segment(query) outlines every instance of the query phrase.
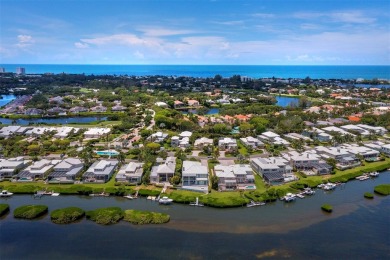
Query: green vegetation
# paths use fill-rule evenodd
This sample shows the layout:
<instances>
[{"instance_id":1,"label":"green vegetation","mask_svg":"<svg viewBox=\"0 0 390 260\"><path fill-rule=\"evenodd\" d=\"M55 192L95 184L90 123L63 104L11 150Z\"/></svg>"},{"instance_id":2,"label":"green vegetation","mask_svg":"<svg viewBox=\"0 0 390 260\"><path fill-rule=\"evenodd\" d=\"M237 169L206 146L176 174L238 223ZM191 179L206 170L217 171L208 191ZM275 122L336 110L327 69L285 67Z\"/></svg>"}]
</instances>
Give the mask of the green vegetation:
<instances>
[{"instance_id":1,"label":"green vegetation","mask_svg":"<svg viewBox=\"0 0 390 260\"><path fill-rule=\"evenodd\" d=\"M250 200L244 196L244 194L240 192L220 192L212 191L212 192L207 195L208 196L200 197L200 201L203 203L208 206L215 207L223 208L232 207L239 207L245 205L250 202Z\"/></svg>"},{"instance_id":2,"label":"green vegetation","mask_svg":"<svg viewBox=\"0 0 390 260\"><path fill-rule=\"evenodd\" d=\"M1 217L7 213L9 212L9 205L7 204L0 204L0 217Z\"/></svg>"},{"instance_id":3,"label":"green vegetation","mask_svg":"<svg viewBox=\"0 0 390 260\"><path fill-rule=\"evenodd\" d=\"M114 224L118 222L124 217L124 213L121 208L117 207L110 207L106 208L102 208L90 211L87 211L86 214L87 219L89 219L99 224L103 225L107 225Z\"/></svg>"},{"instance_id":4,"label":"green vegetation","mask_svg":"<svg viewBox=\"0 0 390 260\"><path fill-rule=\"evenodd\" d=\"M321 208L323 211L331 213L333 211L333 207L329 204L323 204L321 207Z\"/></svg>"},{"instance_id":5,"label":"green vegetation","mask_svg":"<svg viewBox=\"0 0 390 260\"><path fill-rule=\"evenodd\" d=\"M374 189L375 193L386 196L389 195L390 195L390 184L383 184L379 185L376 185Z\"/></svg>"},{"instance_id":6,"label":"green vegetation","mask_svg":"<svg viewBox=\"0 0 390 260\"><path fill-rule=\"evenodd\" d=\"M145 211L133 210L126 210L124 213L124 220L134 224L140 225L145 224L161 224L169 222L170 218L171 217L167 214L154 212Z\"/></svg>"},{"instance_id":7,"label":"green vegetation","mask_svg":"<svg viewBox=\"0 0 390 260\"><path fill-rule=\"evenodd\" d=\"M68 224L76 221L82 218L85 214L84 210L81 209L76 207L68 207L66 208L58 209L51 212L50 217L51 215L51 220L53 223L60 224Z\"/></svg>"},{"instance_id":8,"label":"green vegetation","mask_svg":"<svg viewBox=\"0 0 390 260\"><path fill-rule=\"evenodd\" d=\"M27 205L16 208L14 211L14 217L17 218L32 219L37 218L44 215L48 212L48 207L44 205Z\"/></svg>"},{"instance_id":9,"label":"green vegetation","mask_svg":"<svg viewBox=\"0 0 390 260\"><path fill-rule=\"evenodd\" d=\"M365 198L369 199L373 199L374 197L374 195L373 194L369 192L365 192L364 195Z\"/></svg>"}]
</instances>

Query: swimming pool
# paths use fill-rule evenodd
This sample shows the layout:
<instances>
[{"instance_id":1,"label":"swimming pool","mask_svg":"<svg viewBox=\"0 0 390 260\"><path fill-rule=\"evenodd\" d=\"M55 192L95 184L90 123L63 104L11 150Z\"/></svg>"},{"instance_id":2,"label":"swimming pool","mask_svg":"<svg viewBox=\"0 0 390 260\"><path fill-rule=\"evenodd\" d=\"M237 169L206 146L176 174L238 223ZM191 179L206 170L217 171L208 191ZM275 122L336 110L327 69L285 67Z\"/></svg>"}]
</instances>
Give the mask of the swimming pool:
<instances>
[{"instance_id":1,"label":"swimming pool","mask_svg":"<svg viewBox=\"0 0 390 260\"><path fill-rule=\"evenodd\" d=\"M246 189L256 189L256 186L252 185L248 185L250 186L245 186Z\"/></svg>"},{"instance_id":2,"label":"swimming pool","mask_svg":"<svg viewBox=\"0 0 390 260\"><path fill-rule=\"evenodd\" d=\"M114 150L106 150L104 151L95 151L96 154L101 155L116 156L120 153Z\"/></svg>"}]
</instances>

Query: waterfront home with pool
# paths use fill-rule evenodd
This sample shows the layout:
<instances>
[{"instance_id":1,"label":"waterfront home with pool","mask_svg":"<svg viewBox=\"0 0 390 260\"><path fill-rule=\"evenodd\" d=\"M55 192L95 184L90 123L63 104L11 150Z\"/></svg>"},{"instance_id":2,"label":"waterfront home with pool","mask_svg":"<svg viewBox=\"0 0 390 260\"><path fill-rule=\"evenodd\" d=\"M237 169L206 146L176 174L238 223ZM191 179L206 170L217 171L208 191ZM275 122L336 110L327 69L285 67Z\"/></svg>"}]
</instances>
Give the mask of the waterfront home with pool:
<instances>
[{"instance_id":1,"label":"waterfront home with pool","mask_svg":"<svg viewBox=\"0 0 390 260\"><path fill-rule=\"evenodd\" d=\"M165 161L161 158L157 158L156 161L156 165L152 167L150 177L150 182L153 183L162 183L169 182L169 179L174 176L176 164L176 158L174 157L167 157Z\"/></svg>"},{"instance_id":2,"label":"waterfront home with pool","mask_svg":"<svg viewBox=\"0 0 390 260\"><path fill-rule=\"evenodd\" d=\"M135 184L141 183L143 172L143 167L144 163L132 162L128 164L123 166L122 167L118 172L115 178L116 182L127 182Z\"/></svg>"},{"instance_id":3,"label":"waterfront home with pool","mask_svg":"<svg viewBox=\"0 0 390 260\"><path fill-rule=\"evenodd\" d=\"M91 139L95 138L99 138L111 132L111 129L109 128L90 128L84 133L84 137L87 138Z\"/></svg>"},{"instance_id":4,"label":"waterfront home with pool","mask_svg":"<svg viewBox=\"0 0 390 260\"><path fill-rule=\"evenodd\" d=\"M89 168L83 175L82 178L83 182L92 183L104 183L110 180L110 179L118 165L118 160L101 160L94 162Z\"/></svg>"},{"instance_id":5,"label":"waterfront home with pool","mask_svg":"<svg viewBox=\"0 0 390 260\"><path fill-rule=\"evenodd\" d=\"M200 162L192 161L183 161L182 172L182 189L190 190L195 191L199 191L207 193L208 191L208 170L207 166L203 166Z\"/></svg>"},{"instance_id":6,"label":"waterfront home with pool","mask_svg":"<svg viewBox=\"0 0 390 260\"><path fill-rule=\"evenodd\" d=\"M77 175L82 171L84 166L83 162L79 159L75 158L68 158L63 160L55 166L53 168L53 172L50 173L48 177L48 182L51 183L74 183L75 180Z\"/></svg>"},{"instance_id":7,"label":"waterfront home with pool","mask_svg":"<svg viewBox=\"0 0 390 260\"><path fill-rule=\"evenodd\" d=\"M0 180L4 179L5 178L11 178L18 171L28 166L31 162L30 160L26 160L25 161L23 157L19 157L15 158L5 159L0 159Z\"/></svg>"},{"instance_id":8,"label":"waterfront home with pool","mask_svg":"<svg viewBox=\"0 0 390 260\"><path fill-rule=\"evenodd\" d=\"M240 189L244 190L249 189L255 189L256 187L254 183L254 178L253 171L250 165L246 164L236 164L232 165L227 165L229 166L221 165L214 165L214 172L218 179L218 191L226 191Z\"/></svg>"},{"instance_id":9,"label":"waterfront home with pool","mask_svg":"<svg viewBox=\"0 0 390 260\"><path fill-rule=\"evenodd\" d=\"M51 171L54 166L60 162L62 161L60 160L53 160L43 159L33 163L33 164L29 166L16 175L16 179L21 182L24 181L33 181L36 179L44 179L49 172Z\"/></svg>"}]
</instances>

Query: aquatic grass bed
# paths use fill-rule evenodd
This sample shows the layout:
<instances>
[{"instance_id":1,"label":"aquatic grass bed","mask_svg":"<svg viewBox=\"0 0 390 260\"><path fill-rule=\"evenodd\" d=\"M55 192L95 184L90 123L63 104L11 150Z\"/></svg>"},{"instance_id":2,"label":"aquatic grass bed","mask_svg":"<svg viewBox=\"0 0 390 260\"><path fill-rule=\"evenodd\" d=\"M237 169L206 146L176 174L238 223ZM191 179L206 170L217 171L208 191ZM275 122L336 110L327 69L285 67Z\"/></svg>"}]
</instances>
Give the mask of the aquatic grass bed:
<instances>
[{"instance_id":1,"label":"aquatic grass bed","mask_svg":"<svg viewBox=\"0 0 390 260\"><path fill-rule=\"evenodd\" d=\"M13 213L15 218L32 219L37 218L44 215L48 212L48 207L44 205L24 205L26 206L22 206L15 209Z\"/></svg>"},{"instance_id":2,"label":"aquatic grass bed","mask_svg":"<svg viewBox=\"0 0 390 260\"><path fill-rule=\"evenodd\" d=\"M374 197L374 195L373 194L369 192L365 192L364 195L365 198L369 199L373 199Z\"/></svg>"},{"instance_id":3,"label":"aquatic grass bed","mask_svg":"<svg viewBox=\"0 0 390 260\"><path fill-rule=\"evenodd\" d=\"M146 224L161 224L169 222L170 218L171 217L167 214L154 212L147 211L131 210L126 210L124 213L124 221L127 221L133 224L141 225Z\"/></svg>"},{"instance_id":4,"label":"aquatic grass bed","mask_svg":"<svg viewBox=\"0 0 390 260\"><path fill-rule=\"evenodd\" d=\"M390 184L383 184L375 186L374 190L376 194L377 193L381 195L385 195L384 196L390 195Z\"/></svg>"},{"instance_id":5,"label":"aquatic grass bed","mask_svg":"<svg viewBox=\"0 0 390 260\"><path fill-rule=\"evenodd\" d=\"M84 217L85 213L85 211L77 207L68 207L66 208L58 209L51 212L50 217L51 215L51 220L53 223L60 224L67 224L75 222L80 219Z\"/></svg>"},{"instance_id":6,"label":"aquatic grass bed","mask_svg":"<svg viewBox=\"0 0 390 260\"><path fill-rule=\"evenodd\" d=\"M322 210L329 213L333 211L333 207L329 204L323 204L321 207Z\"/></svg>"},{"instance_id":7,"label":"aquatic grass bed","mask_svg":"<svg viewBox=\"0 0 390 260\"><path fill-rule=\"evenodd\" d=\"M0 204L0 217L3 216L9 212L9 205L7 204Z\"/></svg>"},{"instance_id":8,"label":"aquatic grass bed","mask_svg":"<svg viewBox=\"0 0 390 260\"><path fill-rule=\"evenodd\" d=\"M108 207L106 208L102 208L90 211L87 211L86 214L87 219L89 219L99 224L103 225L107 225L114 224L118 222L124 217L124 213L122 209L118 207Z\"/></svg>"}]
</instances>

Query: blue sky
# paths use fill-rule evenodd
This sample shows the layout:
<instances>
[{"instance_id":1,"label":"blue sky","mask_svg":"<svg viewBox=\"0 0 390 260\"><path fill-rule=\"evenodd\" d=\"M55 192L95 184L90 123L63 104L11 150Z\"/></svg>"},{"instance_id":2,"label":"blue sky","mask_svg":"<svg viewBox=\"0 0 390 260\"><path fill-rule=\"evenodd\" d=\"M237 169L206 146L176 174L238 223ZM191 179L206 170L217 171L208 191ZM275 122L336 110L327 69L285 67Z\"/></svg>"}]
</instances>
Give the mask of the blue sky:
<instances>
[{"instance_id":1,"label":"blue sky","mask_svg":"<svg viewBox=\"0 0 390 260\"><path fill-rule=\"evenodd\" d=\"M390 0L363 1L357 0L344 1L340 0L223 0L164 0L108 0L104 1L88 0L0 0L0 63L98 64L246 64L281 65L390 65Z\"/></svg>"}]
</instances>

